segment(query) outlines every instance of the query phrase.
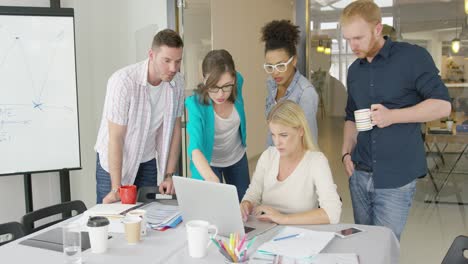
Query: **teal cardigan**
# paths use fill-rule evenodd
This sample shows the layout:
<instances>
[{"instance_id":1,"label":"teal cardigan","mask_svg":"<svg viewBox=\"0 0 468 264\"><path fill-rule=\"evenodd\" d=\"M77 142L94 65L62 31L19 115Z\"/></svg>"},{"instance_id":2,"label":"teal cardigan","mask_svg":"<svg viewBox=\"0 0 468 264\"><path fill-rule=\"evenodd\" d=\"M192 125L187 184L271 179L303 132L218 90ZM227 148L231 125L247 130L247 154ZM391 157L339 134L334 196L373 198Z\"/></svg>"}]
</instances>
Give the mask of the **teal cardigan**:
<instances>
[{"instance_id":1,"label":"teal cardigan","mask_svg":"<svg viewBox=\"0 0 468 264\"><path fill-rule=\"evenodd\" d=\"M202 180L203 178L199 173L192 160L192 151L197 149L201 151L209 163L211 162L215 135L215 127L214 110L211 99L208 106L201 102L197 93L185 99L185 104L188 114L187 130L189 137L188 156L190 160L190 167L192 175L192 178ZM237 98L234 105L240 117L240 132L242 144L246 148L246 121L242 94L243 78L241 74L238 71L236 75L237 83Z\"/></svg>"}]
</instances>

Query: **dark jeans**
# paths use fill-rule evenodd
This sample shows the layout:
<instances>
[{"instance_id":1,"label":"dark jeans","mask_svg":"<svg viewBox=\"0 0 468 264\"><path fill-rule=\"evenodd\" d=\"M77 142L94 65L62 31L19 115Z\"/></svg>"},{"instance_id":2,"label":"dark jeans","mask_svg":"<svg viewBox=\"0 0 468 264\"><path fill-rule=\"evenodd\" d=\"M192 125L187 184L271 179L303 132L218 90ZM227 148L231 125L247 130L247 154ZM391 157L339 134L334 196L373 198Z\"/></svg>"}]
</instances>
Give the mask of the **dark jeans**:
<instances>
[{"instance_id":1,"label":"dark jeans","mask_svg":"<svg viewBox=\"0 0 468 264\"><path fill-rule=\"evenodd\" d=\"M151 160L140 164L135 180L133 184L137 186L137 190L138 189L143 186L157 186L157 173L156 159ZM102 203L103 198L111 191L111 181L110 174L102 168L99 158L99 154L97 154L96 171L96 184L97 204Z\"/></svg>"},{"instance_id":2,"label":"dark jeans","mask_svg":"<svg viewBox=\"0 0 468 264\"><path fill-rule=\"evenodd\" d=\"M245 153L244 156L236 163L230 166L226 167L217 167L211 166L212 169L216 175L217 175L221 182L223 182L223 176L227 184L235 185L237 189L238 198L240 202L245 193L249 185L250 181L249 171L247 158Z\"/></svg>"}]
</instances>

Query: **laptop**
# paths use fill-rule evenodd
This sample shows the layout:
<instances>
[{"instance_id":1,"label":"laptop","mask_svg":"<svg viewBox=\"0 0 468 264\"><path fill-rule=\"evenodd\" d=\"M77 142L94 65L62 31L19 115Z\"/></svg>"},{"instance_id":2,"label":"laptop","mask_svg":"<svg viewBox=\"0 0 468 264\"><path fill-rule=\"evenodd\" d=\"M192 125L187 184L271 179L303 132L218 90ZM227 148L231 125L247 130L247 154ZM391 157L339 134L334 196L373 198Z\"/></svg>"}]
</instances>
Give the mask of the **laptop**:
<instances>
[{"instance_id":1,"label":"laptop","mask_svg":"<svg viewBox=\"0 0 468 264\"><path fill-rule=\"evenodd\" d=\"M232 233L238 233L241 235L247 234L247 238L252 238L276 226L276 224L257 220L254 216L250 216L246 223L243 222L238 199L236 187L232 185L210 182L183 177L175 176L171 179L173 179L174 186L177 194L177 198L182 217L185 222L192 220L204 220L214 225L218 228L218 235L228 237Z\"/></svg>"}]
</instances>

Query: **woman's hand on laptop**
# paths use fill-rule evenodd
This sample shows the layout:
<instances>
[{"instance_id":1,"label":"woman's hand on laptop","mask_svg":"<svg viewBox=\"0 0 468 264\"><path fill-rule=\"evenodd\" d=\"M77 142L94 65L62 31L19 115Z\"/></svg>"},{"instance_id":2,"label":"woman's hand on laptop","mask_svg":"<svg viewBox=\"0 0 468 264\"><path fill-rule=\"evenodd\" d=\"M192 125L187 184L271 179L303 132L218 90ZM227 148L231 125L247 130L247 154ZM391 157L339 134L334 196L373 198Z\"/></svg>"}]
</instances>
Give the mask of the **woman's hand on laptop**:
<instances>
[{"instance_id":1,"label":"woman's hand on laptop","mask_svg":"<svg viewBox=\"0 0 468 264\"><path fill-rule=\"evenodd\" d=\"M252 213L253 207L252 203L249 201L245 200L241 202L240 207L242 218L245 223L248 219L248 216Z\"/></svg>"},{"instance_id":2,"label":"woman's hand on laptop","mask_svg":"<svg viewBox=\"0 0 468 264\"><path fill-rule=\"evenodd\" d=\"M257 218L258 220L272 222L279 224L284 224L284 221L286 217L287 216L281 213L277 210L269 206L262 205L257 207L254 210L254 214Z\"/></svg>"}]
</instances>

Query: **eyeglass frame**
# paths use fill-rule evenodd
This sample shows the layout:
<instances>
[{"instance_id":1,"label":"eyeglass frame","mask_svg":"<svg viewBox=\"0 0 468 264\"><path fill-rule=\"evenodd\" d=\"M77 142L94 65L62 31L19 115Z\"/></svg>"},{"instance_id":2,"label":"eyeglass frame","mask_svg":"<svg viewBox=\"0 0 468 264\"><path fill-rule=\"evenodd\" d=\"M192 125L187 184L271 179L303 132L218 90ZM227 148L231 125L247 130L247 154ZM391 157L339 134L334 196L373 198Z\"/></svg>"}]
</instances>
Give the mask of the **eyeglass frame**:
<instances>
[{"instance_id":1,"label":"eyeglass frame","mask_svg":"<svg viewBox=\"0 0 468 264\"><path fill-rule=\"evenodd\" d=\"M288 68L288 66L292 61L295 56L291 56L288 60L289 61L275 64L270 64L264 63L264 65L263 66L265 71L269 74L273 73L275 70L281 73L284 72L286 72ZM282 66L283 65L285 66L285 70L284 71L280 71L278 68L278 66ZM273 69L270 73L267 69L267 67L272 67Z\"/></svg>"},{"instance_id":2,"label":"eyeglass frame","mask_svg":"<svg viewBox=\"0 0 468 264\"><path fill-rule=\"evenodd\" d=\"M221 90L224 92L222 93L227 92L231 92L233 90L234 86L234 84L228 84L220 87L218 86L210 87L206 90L208 90L208 93L212 93L215 94L219 92ZM228 88L228 90L224 90L227 88ZM214 89L217 89L215 92Z\"/></svg>"}]
</instances>

